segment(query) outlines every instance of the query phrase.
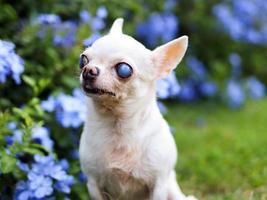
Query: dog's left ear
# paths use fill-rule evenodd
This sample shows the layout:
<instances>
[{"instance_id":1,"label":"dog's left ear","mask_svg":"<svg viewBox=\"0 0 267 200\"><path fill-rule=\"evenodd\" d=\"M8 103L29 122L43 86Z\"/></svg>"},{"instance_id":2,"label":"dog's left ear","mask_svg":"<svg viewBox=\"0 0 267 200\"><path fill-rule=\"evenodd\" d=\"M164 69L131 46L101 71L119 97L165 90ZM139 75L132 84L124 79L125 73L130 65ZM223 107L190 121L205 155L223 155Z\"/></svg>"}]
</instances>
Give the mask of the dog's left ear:
<instances>
[{"instance_id":1,"label":"dog's left ear","mask_svg":"<svg viewBox=\"0 0 267 200\"><path fill-rule=\"evenodd\" d=\"M123 24L123 18L117 18L113 23L110 29L109 34L123 34L122 30Z\"/></svg>"},{"instance_id":2,"label":"dog's left ear","mask_svg":"<svg viewBox=\"0 0 267 200\"><path fill-rule=\"evenodd\" d=\"M187 36L183 36L179 38L169 42L168 43L158 47L154 50L152 51L153 61L157 71L156 73L156 77L157 79L162 78L168 75L172 70L176 68L176 67L180 62L185 54L188 44L188 38Z\"/></svg>"}]
</instances>

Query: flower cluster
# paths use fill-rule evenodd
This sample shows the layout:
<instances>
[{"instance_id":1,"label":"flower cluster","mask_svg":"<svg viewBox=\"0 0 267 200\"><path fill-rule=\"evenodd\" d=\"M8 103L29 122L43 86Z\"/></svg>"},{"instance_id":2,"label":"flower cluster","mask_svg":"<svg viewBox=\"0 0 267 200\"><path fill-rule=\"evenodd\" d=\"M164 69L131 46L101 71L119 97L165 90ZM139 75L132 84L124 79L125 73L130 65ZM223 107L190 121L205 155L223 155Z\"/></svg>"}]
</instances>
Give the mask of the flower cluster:
<instances>
[{"instance_id":1,"label":"flower cluster","mask_svg":"<svg viewBox=\"0 0 267 200\"><path fill-rule=\"evenodd\" d=\"M33 127L32 131L31 138L34 142L39 144L45 147L48 151L52 151L53 149L54 143L50 136L50 134L47 128L40 126L37 125ZM7 126L13 133L11 136L7 136L6 139L8 145L12 145L15 141L21 143L23 142L22 139L23 134L21 130L19 130L14 122L10 122Z\"/></svg>"},{"instance_id":2,"label":"flower cluster","mask_svg":"<svg viewBox=\"0 0 267 200\"><path fill-rule=\"evenodd\" d=\"M253 76L249 77L246 81L246 87L248 91L249 96L251 97L249 98L255 99L259 99L264 97L266 93L266 88L264 84L258 80L255 76Z\"/></svg>"},{"instance_id":3,"label":"flower cluster","mask_svg":"<svg viewBox=\"0 0 267 200\"><path fill-rule=\"evenodd\" d=\"M78 127L84 122L86 114L85 102L85 98L83 94L80 89L74 89L72 97L71 95L67 95L63 93L60 94L56 97L50 96L47 100L42 102L41 106L45 111L50 112L55 112L57 121L64 127L71 127L76 128Z\"/></svg>"},{"instance_id":4,"label":"flower cluster","mask_svg":"<svg viewBox=\"0 0 267 200\"><path fill-rule=\"evenodd\" d=\"M2 83L6 82L7 75L8 76L12 76L12 77L16 84L20 84L21 83L21 79L20 77L24 70L24 62L21 57L16 54L14 50L15 49L15 45L13 43L1 40L0 41L0 83Z\"/></svg>"},{"instance_id":5,"label":"flower cluster","mask_svg":"<svg viewBox=\"0 0 267 200\"><path fill-rule=\"evenodd\" d=\"M260 82L257 78L253 76L249 77L244 80L241 77L242 67L242 61L239 55L235 53L231 53L229 57L229 61L231 65L232 69L230 78L226 83L226 92L225 96L228 104L230 108L234 108L232 109L238 108L244 104L246 97L247 96L248 96L252 99L259 99L265 96L266 94L266 89L263 83Z\"/></svg>"},{"instance_id":6,"label":"flower cluster","mask_svg":"<svg viewBox=\"0 0 267 200\"><path fill-rule=\"evenodd\" d=\"M168 99L172 98L172 99L177 97L179 93L180 89L180 86L176 78L175 73L176 72L171 72L168 76L164 78L157 81L156 86L156 93L158 98L161 99L157 101L157 103L158 107L162 114L163 114L167 113L167 109L165 105L160 101L161 100Z\"/></svg>"},{"instance_id":7,"label":"flower cluster","mask_svg":"<svg viewBox=\"0 0 267 200\"><path fill-rule=\"evenodd\" d=\"M76 33L78 28L80 24L88 24L92 32L91 36L84 40L84 46L89 46L97 39L101 36L100 31L105 28L105 21L104 21L108 14L107 10L103 5L97 9L96 16L92 16L87 10L82 10L80 13L80 21L68 20L62 21L60 17L54 14L42 14L38 15L36 19L32 23L36 25L41 25L38 34L39 37L42 38L45 36L48 30L52 29L53 37L53 44L56 46L68 48L73 46L76 40Z\"/></svg>"},{"instance_id":8,"label":"flower cluster","mask_svg":"<svg viewBox=\"0 0 267 200\"><path fill-rule=\"evenodd\" d=\"M66 173L68 166L68 164L65 159L58 163L56 163L54 159L51 155L47 156L34 155L34 162L30 167L28 164L18 161L18 165L21 170L27 173L27 180L22 180L17 183L13 200L43 199L52 198L56 191L67 194L71 192L70 188L74 183L74 178Z\"/></svg>"},{"instance_id":9,"label":"flower cluster","mask_svg":"<svg viewBox=\"0 0 267 200\"><path fill-rule=\"evenodd\" d=\"M255 1L247 0L232 0L228 3L220 3L214 6L213 11L218 20L221 22L225 29L234 40L238 41L242 41L254 44L267 44L267 2L264 0L253 0Z\"/></svg>"},{"instance_id":10,"label":"flower cluster","mask_svg":"<svg viewBox=\"0 0 267 200\"><path fill-rule=\"evenodd\" d=\"M161 79L157 81L157 95L160 99L164 99L176 97L178 94L180 90L180 86L177 80L174 72L172 72L165 78Z\"/></svg>"},{"instance_id":11,"label":"flower cluster","mask_svg":"<svg viewBox=\"0 0 267 200\"><path fill-rule=\"evenodd\" d=\"M180 86L179 85L173 73L167 79L159 80L157 86L157 93L160 99L174 98L178 99L184 102L190 102L195 101L202 98L210 98L222 96L227 102L230 108L238 108L243 105L247 96L253 99L260 99L266 95L266 87L256 77L252 76L245 79L241 79L241 73L242 69L241 64L241 59L239 55L235 53L231 53L229 57L229 62L231 65L232 70L231 71L229 80L227 80L225 85L225 89L219 90L218 85L211 79L207 70L203 63L194 57L188 57L186 60L187 66L189 70L189 76L182 80ZM159 107L166 111L166 110L161 103Z\"/></svg>"},{"instance_id":12,"label":"flower cluster","mask_svg":"<svg viewBox=\"0 0 267 200\"><path fill-rule=\"evenodd\" d=\"M91 36L86 39L85 39L83 43L86 47L91 45L94 41L101 37L100 31L104 29L106 25L104 20L105 20L108 14L107 9L103 6L102 6L97 9L96 16L91 16L89 12L85 10L84 10L80 12L80 16L82 23L87 24L88 24L92 32Z\"/></svg>"},{"instance_id":13,"label":"flower cluster","mask_svg":"<svg viewBox=\"0 0 267 200\"><path fill-rule=\"evenodd\" d=\"M203 63L196 58L194 57L188 57L186 61L188 67L190 71L190 73L189 77L185 80L181 82L181 90L178 96L178 98L182 101L187 102L194 101L200 98L209 98L213 97L217 94L218 88L215 82L213 82L210 78L206 69L206 68Z\"/></svg>"},{"instance_id":14,"label":"flower cluster","mask_svg":"<svg viewBox=\"0 0 267 200\"><path fill-rule=\"evenodd\" d=\"M235 79L231 79L227 81L226 86L226 99L230 108L234 108L232 109L238 108L244 104L246 97L247 96L255 100L262 98L266 95L266 88L263 83L260 82L256 77L252 76L244 80Z\"/></svg>"},{"instance_id":15,"label":"flower cluster","mask_svg":"<svg viewBox=\"0 0 267 200\"><path fill-rule=\"evenodd\" d=\"M139 37L144 40L146 44L150 46L154 46L156 45L158 41L166 42L169 41L175 37L178 31L178 20L176 16L173 13L169 12L159 13L155 12L151 14L147 20L147 21L141 23L137 26L136 30L138 37Z\"/></svg>"},{"instance_id":16,"label":"flower cluster","mask_svg":"<svg viewBox=\"0 0 267 200\"><path fill-rule=\"evenodd\" d=\"M47 24L49 25L54 24L56 25L61 23L61 21L60 17L54 14L41 14L39 15L38 15L34 21L35 24L43 25Z\"/></svg>"},{"instance_id":17,"label":"flower cluster","mask_svg":"<svg viewBox=\"0 0 267 200\"><path fill-rule=\"evenodd\" d=\"M40 14L33 22L34 25L39 25L40 27L40 32L39 30L38 35L41 39L42 38L46 35L47 31L51 29L53 33L53 44L56 46L69 48L68 47L72 47L76 40L76 32L79 24L72 20L62 21L60 17L54 14Z\"/></svg>"},{"instance_id":18,"label":"flower cluster","mask_svg":"<svg viewBox=\"0 0 267 200\"><path fill-rule=\"evenodd\" d=\"M226 97L229 107L234 109L239 107L244 103L245 97L242 86L238 81L234 80L228 80L226 86Z\"/></svg>"}]
</instances>

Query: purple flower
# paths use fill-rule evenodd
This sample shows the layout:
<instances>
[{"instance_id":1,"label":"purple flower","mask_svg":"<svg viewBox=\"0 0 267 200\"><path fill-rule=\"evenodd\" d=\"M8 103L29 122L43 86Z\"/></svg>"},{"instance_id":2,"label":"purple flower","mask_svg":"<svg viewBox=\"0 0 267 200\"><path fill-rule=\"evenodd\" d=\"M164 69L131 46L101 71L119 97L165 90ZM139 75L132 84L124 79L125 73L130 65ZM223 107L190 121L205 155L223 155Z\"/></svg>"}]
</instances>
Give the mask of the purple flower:
<instances>
[{"instance_id":1,"label":"purple flower","mask_svg":"<svg viewBox=\"0 0 267 200\"><path fill-rule=\"evenodd\" d=\"M84 97L80 97L80 93L79 95L78 90L74 91L74 96L64 95L66 94L60 94L57 99L57 105L59 105L59 107L56 113L57 115L57 119L63 126L64 127L72 127L76 128L78 127L84 122L85 118L85 113L86 109L85 106Z\"/></svg>"},{"instance_id":2,"label":"purple flower","mask_svg":"<svg viewBox=\"0 0 267 200\"><path fill-rule=\"evenodd\" d=\"M238 78L241 74L241 63L242 61L240 57L237 53L231 53L229 57L229 61L231 64L232 69L231 74L232 78Z\"/></svg>"},{"instance_id":3,"label":"purple flower","mask_svg":"<svg viewBox=\"0 0 267 200\"><path fill-rule=\"evenodd\" d=\"M157 96L162 99L165 99L169 97L169 85L167 81L161 79L157 81Z\"/></svg>"},{"instance_id":4,"label":"purple flower","mask_svg":"<svg viewBox=\"0 0 267 200\"><path fill-rule=\"evenodd\" d=\"M12 77L16 84L20 84L22 82L21 81L20 77L24 70L24 62L21 57L16 54L14 50L15 46L13 43L1 40L0 41L0 83L4 83L6 80L7 76L12 76Z\"/></svg>"},{"instance_id":5,"label":"purple flower","mask_svg":"<svg viewBox=\"0 0 267 200\"><path fill-rule=\"evenodd\" d=\"M54 143L50 137L48 129L47 129L44 127L39 126L35 126L32 130L32 134L31 136L33 140L34 141L40 144L46 148L47 150L51 151L53 148ZM21 143L22 143L23 132L21 130L17 129L16 128L16 124L13 124L13 122L10 130L12 130L14 135L8 136L5 138L8 145L12 145L15 141Z\"/></svg>"},{"instance_id":6,"label":"purple flower","mask_svg":"<svg viewBox=\"0 0 267 200\"><path fill-rule=\"evenodd\" d=\"M212 97L216 95L214 94L216 94L218 90L217 86L214 82L210 81L204 81L206 82L202 82L199 86L200 94L204 96L205 97Z\"/></svg>"},{"instance_id":7,"label":"purple flower","mask_svg":"<svg viewBox=\"0 0 267 200\"><path fill-rule=\"evenodd\" d=\"M5 138L8 145L12 145L15 141L16 142L22 143L22 138L23 134L21 130L13 130L13 135L9 136L5 136L7 137Z\"/></svg>"},{"instance_id":8,"label":"purple flower","mask_svg":"<svg viewBox=\"0 0 267 200\"><path fill-rule=\"evenodd\" d=\"M165 99L177 96L180 90L180 86L177 80L174 72L172 72L165 78L161 79L157 81L157 96L162 99Z\"/></svg>"},{"instance_id":9,"label":"purple flower","mask_svg":"<svg viewBox=\"0 0 267 200\"><path fill-rule=\"evenodd\" d=\"M56 101L55 97L51 96L45 101L42 101L41 104L41 106L45 111L50 112L54 111L56 106Z\"/></svg>"},{"instance_id":10,"label":"purple flower","mask_svg":"<svg viewBox=\"0 0 267 200\"><path fill-rule=\"evenodd\" d=\"M11 130L15 130L17 127L16 123L14 122L10 122L7 124L7 128Z\"/></svg>"},{"instance_id":11,"label":"purple flower","mask_svg":"<svg viewBox=\"0 0 267 200\"><path fill-rule=\"evenodd\" d=\"M60 191L64 193L70 193L71 189L70 186L74 184L74 178L72 176L68 176L68 175L63 178L65 179L62 179L55 184L55 188Z\"/></svg>"},{"instance_id":12,"label":"purple flower","mask_svg":"<svg viewBox=\"0 0 267 200\"><path fill-rule=\"evenodd\" d=\"M55 27L54 28L54 36L53 41L54 45L62 47L72 47L76 40L76 37L77 25L75 22L71 21L66 21L60 24Z\"/></svg>"},{"instance_id":13,"label":"purple flower","mask_svg":"<svg viewBox=\"0 0 267 200\"><path fill-rule=\"evenodd\" d=\"M86 10L82 10L79 15L81 20L83 23L87 23L91 20L91 16L89 12Z\"/></svg>"},{"instance_id":14,"label":"purple flower","mask_svg":"<svg viewBox=\"0 0 267 200\"><path fill-rule=\"evenodd\" d=\"M25 172L29 172L30 169L28 164L24 163L19 160L18 160L16 164L17 164L17 165L20 169L21 170Z\"/></svg>"},{"instance_id":15,"label":"purple flower","mask_svg":"<svg viewBox=\"0 0 267 200\"><path fill-rule=\"evenodd\" d=\"M240 57L237 53L231 53L229 56L229 60L232 66L240 66L242 61Z\"/></svg>"},{"instance_id":16,"label":"purple flower","mask_svg":"<svg viewBox=\"0 0 267 200\"><path fill-rule=\"evenodd\" d=\"M30 200L32 196L33 195L31 190L29 188L29 183L25 181L19 181L16 185L16 189L15 191L13 200Z\"/></svg>"},{"instance_id":17,"label":"purple flower","mask_svg":"<svg viewBox=\"0 0 267 200\"><path fill-rule=\"evenodd\" d=\"M188 80L184 82L181 85L181 91L180 91L178 96L181 101L185 102L189 102L194 101L198 99L198 95L194 84L192 80Z\"/></svg>"},{"instance_id":18,"label":"purple flower","mask_svg":"<svg viewBox=\"0 0 267 200\"><path fill-rule=\"evenodd\" d=\"M265 0L257 0L253 1L249 0L232 0L228 2L219 3L213 7L213 14L217 17L218 21L222 24L226 32L235 40L259 45L267 43L266 31L267 21L266 22L267 14L267 5Z\"/></svg>"},{"instance_id":19,"label":"purple flower","mask_svg":"<svg viewBox=\"0 0 267 200\"><path fill-rule=\"evenodd\" d=\"M35 126L32 130L32 138L35 142L36 141L46 148L47 150L52 151L54 143L53 140L51 140L49 132L47 128L39 126Z\"/></svg>"},{"instance_id":20,"label":"purple flower","mask_svg":"<svg viewBox=\"0 0 267 200\"><path fill-rule=\"evenodd\" d=\"M197 80L205 80L207 77L207 72L205 67L203 63L194 57L188 57L186 60L187 65L193 74L193 77Z\"/></svg>"},{"instance_id":21,"label":"purple flower","mask_svg":"<svg viewBox=\"0 0 267 200\"><path fill-rule=\"evenodd\" d=\"M61 21L60 17L54 14L41 14L35 19L34 23L37 24L50 24L48 25L54 24L52 25L56 24L60 24L61 22Z\"/></svg>"},{"instance_id":22,"label":"purple flower","mask_svg":"<svg viewBox=\"0 0 267 200\"><path fill-rule=\"evenodd\" d=\"M136 31L137 31L137 35L141 38L150 46L155 46L158 41L163 40L163 42L166 42L174 38L175 38L176 35L178 31L178 21L177 17L170 12L162 13L164 14L154 12L149 16L148 20L142 23L138 24Z\"/></svg>"},{"instance_id":23,"label":"purple flower","mask_svg":"<svg viewBox=\"0 0 267 200\"><path fill-rule=\"evenodd\" d=\"M173 9L173 7L174 9L177 3L177 0L165 0L165 2L164 7L166 11L169 11Z\"/></svg>"},{"instance_id":24,"label":"purple flower","mask_svg":"<svg viewBox=\"0 0 267 200\"><path fill-rule=\"evenodd\" d=\"M263 83L260 82L257 78L252 76L247 79L246 84L248 90L249 96L253 99L258 99L263 98L266 94L266 88Z\"/></svg>"},{"instance_id":25,"label":"purple flower","mask_svg":"<svg viewBox=\"0 0 267 200\"><path fill-rule=\"evenodd\" d=\"M96 16L92 16L86 11L81 11L80 13L80 17L83 23L87 23L89 25L92 32L90 36L91 37L89 37L83 41L84 46L88 47L88 46L92 45L95 41L101 37L100 31L104 29L106 25L104 21L108 14L108 13L107 9L103 6L101 6L97 9L96 14Z\"/></svg>"},{"instance_id":26,"label":"purple flower","mask_svg":"<svg viewBox=\"0 0 267 200\"><path fill-rule=\"evenodd\" d=\"M227 82L226 91L226 96L228 104L230 108L234 109L238 108L244 104L245 98L244 92L242 87L241 84L234 80L230 80Z\"/></svg>"},{"instance_id":27,"label":"purple flower","mask_svg":"<svg viewBox=\"0 0 267 200\"><path fill-rule=\"evenodd\" d=\"M56 164L51 156L46 157L42 157L37 155L35 157L35 161L37 162L33 167L33 171L38 174L42 174L56 180L55 187L56 189L65 193L69 193L70 191L70 186L74 184L74 178L71 176L67 175L66 170L65 172L62 166L62 163Z\"/></svg>"},{"instance_id":28,"label":"purple flower","mask_svg":"<svg viewBox=\"0 0 267 200\"><path fill-rule=\"evenodd\" d=\"M33 196L37 198L43 198L43 197L51 195L53 193L52 182L51 178L43 176L43 175L36 174L32 172L31 171L28 175L29 185L29 189L33 192Z\"/></svg>"},{"instance_id":29,"label":"purple flower","mask_svg":"<svg viewBox=\"0 0 267 200\"><path fill-rule=\"evenodd\" d=\"M79 180L83 183L86 183L87 181L87 177L83 172L79 172L78 176Z\"/></svg>"},{"instance_id":30,"label":"purple flower","mask_svg":"<svg viewBox=\"0 0 267 200\"><path fill-rule=\"evenodd\" d=\"M71 95L67 95L63 93L60 94L56 97L49 97L47 101L42 101L41 105L47 112L55 111L57 121L59 121L62 126L67 128L70 127L76 128L78 127L84 122L86 113L85 100L85 98L83 94L80 89L74 89L72 97Z\"/></svg>"},{"instance_id":31,"label":"purple flower","mask_svg":"<svg viewBox=\"0 0 267 200\"><path fill-rule=\"evenodd\" d=\"M34 24L41 25L42 25L40 31L39 30L38 35L41 39L42 38L47 34L48 30L52 30L53 38L53 44L56 46L64 47L68 48L73 46L76 40L77 23L69 20L62 22L59 16L52 14L41 14L35 19Z\"/></svg>"},{"instance_id":32,"label":"purple flower","mask_svg":"<svg viewBox=\"0 0 267 200\"><path fill-rule=\"evenodd\" d=\"M105 28L105 23L103 19L99 17L93 17L91 21L91 27L93 31L94 32L99 31Z\"/></svg>"},{"instance_id":33,"label":"purple flower","mask_svg":"<svg viewBox=\"0 0 267 200\"><path fill-rule=\"evenodd\" d=\"M167 111L167 107L160 101L157 101L157 104L159 109L162 114L166 114L168 110Z\"/></svg>"},{"instance_id":34,"label":"purple flower","mask_svg":"<svg viewBox=\"0 0 267 200\"><path fill-rule=\"evenodd\" d=\"M166 33L165 31L163 35L162 33L162 38L164 42L170 41L171 40L175 38L178 30L178 21L176 16L171 13L167 13L162 17L164 18Z\"/></svg>"},{"instance_id":35,"label":"purple flower","mask_svg":"<svg viewBox=\"0 0 267 200\"><path fill-rule=\"evenodd\" d=\"M14 200L21 199L21 200L34 199L48 199L53 198L54 193L57 191L65 193L70 193L71 187L74 183L74 178L66 173L65 169L62 167L62 163L56 163L51 155L47 156L34 155L34 163L30 166L25 167L26 164L19 162L18 164L23 171L28 173L26 181L20 181L16 186L14 197ZM67 161L63 161L65 166Z\"/></svg>"},{"instance_id":36,"label":"purple flower","mask_svg":"<svg viewBox=\"0 0 267 200\"><path fill-rule=\"evenodd\" d=\"M63 170L65 170L69 169L69 164L67 160L65 159L63 159L59 161L59 163Z\"/></svg>"},{"instance_id":37,"label":"purple flower","mask_svg":"<svg viewBox=\"0 0 267 200\"><path fill-rule=\"evenodd\" d=\"M87 47L92 45L95 41L101 37L101 34L98 32L93 33L90 37L89 37L83 41L83 45Z\"/></svg>"},{"instance_id":38,"label":"purple flower","mask_svg":"<svg viewBox=\"0 0 267 200\"><path fill-rule=\"evenodd\" d=\"M108 12L105 6L100 6L97 10L96 16L100 18L106 18L108 14Z\"/></svg>"},{"instance_id":39,"label":"purple flower","mask_svg":"<svg viewBox=\"0 0 267 200\"><path fill-rule=\"evenodd\" d=\"M71 158L75 159L79 159L79 151L76 149L72 149L74 150L71 150L70 154Z\"/></svg>"},{"instance_id":40,"label":"purple flower","mask_svg":"<svg viewBox=\"0 0 267 200\"><path fill-rule=\"evenodd\" d=\"M52 156L48 156L44 157L43 156L35 155L34 159L37 162L32 165L32 172L43 175L48 176L54 179L59 180L63 179L64 180L67 175L65 171L63 169L61 165L57 165L53 159L53 157Z\"/></svg>"}]
</instances>

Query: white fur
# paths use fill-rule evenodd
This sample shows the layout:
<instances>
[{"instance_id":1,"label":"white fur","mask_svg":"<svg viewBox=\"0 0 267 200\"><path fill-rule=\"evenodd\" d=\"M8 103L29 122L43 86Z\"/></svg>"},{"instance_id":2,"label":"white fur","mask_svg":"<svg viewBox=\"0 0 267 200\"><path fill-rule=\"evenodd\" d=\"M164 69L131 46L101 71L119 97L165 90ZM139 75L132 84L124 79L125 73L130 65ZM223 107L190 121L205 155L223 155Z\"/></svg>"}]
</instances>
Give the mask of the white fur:
<instances>
[{"instance_id":1,"label":"white fur","mask_svg":"<svg viewBox=\"0 0 267 200\"><path fill-rule=\"evenodd\" d=\"M191 200L196 199L191 196L187 197L182 193L176 181L174 168L176 163L177 156L175 143L166 121L163 118L157 106L155 90L155 83L160 73L165 73L170 70L166 68L164 61L159 62L157 51L166 59L173 59L168 62L174 66L168 66L172 69L180 62L185 52L187 45L187 38L179 40L179 48L183 47L184 50L178 51L175 58L168 58L168 55L164 56L164 48L168 49L169 45L165 46L159 50L151 51L147 49L141 44L129 36L122 34L121 30L122 24L122 19L115 21L110 33L97 41L83 53L89 57L90 63L87 65L100 67L101 74L96 83L97 86L110 90L116 93L116 97L108 97L104 95L103 97L92 96L88 98L87 105L87 116L80 142L80 158L82 170L88 175L88 190L93 200L115 199L118 200L140 200L144 199L155 200ZM112 70L112 66L121 61L130 63L134 71L133 77L129 80L122 84L114 78L116 75Z\"/></svg>"}]
</instances>

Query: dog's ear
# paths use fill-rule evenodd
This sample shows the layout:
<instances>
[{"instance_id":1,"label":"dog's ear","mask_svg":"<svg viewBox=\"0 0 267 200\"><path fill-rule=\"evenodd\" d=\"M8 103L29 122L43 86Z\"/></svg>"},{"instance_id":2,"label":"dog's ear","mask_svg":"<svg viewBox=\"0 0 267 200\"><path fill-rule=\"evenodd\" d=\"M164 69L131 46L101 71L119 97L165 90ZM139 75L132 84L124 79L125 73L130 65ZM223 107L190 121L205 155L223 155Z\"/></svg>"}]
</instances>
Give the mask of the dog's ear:
<instances>
[{"instance_id":1,"label":"dog's ear","mask_svg":"<svg viewBox=\"0 0 267 200\"><path fill-rule=\"evenodd\" d=\"M154 50L152 51L153 61L157 71L156 74L156 78L162 78L166 76L174 69L175 69L182 59L186 51L188 44L188 38L187 36L183 36L179 38L171 41L163 45L158 47Z\"/></svg>"},{"instance_id":2,"label":"dog's ear","mask_svg":"<svg viewBox=\"0 0 267 200\"><path fill-rule=\"evenodd\" d=\"M121 18L117 18L113 23L113 24L110 30L109 34L123 34L122 30L123 24L123 19Z\"/></svg>"}]
</instances>

